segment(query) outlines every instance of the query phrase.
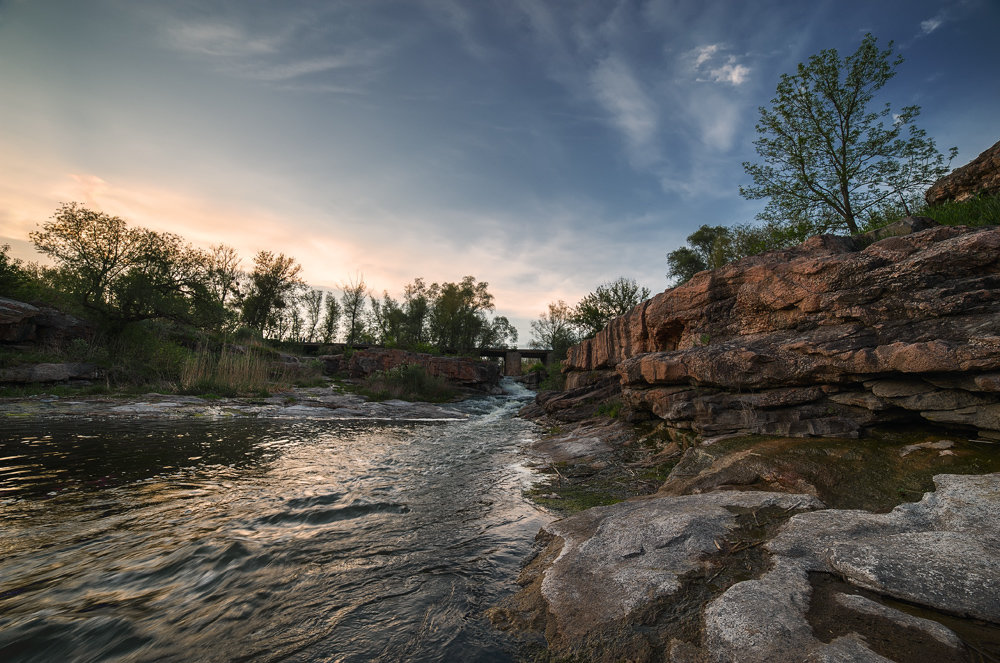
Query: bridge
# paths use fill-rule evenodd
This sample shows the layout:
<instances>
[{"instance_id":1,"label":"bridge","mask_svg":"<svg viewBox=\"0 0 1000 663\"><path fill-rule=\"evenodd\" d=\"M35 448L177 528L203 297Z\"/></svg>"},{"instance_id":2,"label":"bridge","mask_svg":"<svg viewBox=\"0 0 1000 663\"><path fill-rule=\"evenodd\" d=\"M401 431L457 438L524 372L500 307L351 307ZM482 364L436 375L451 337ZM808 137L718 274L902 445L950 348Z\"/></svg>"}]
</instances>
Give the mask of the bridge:
<instances>
[{"instance_id":1,"label":"bridge","mask_svg":"<svg viewBox=\"0 0 1000 663\"><path fill-rule=\"evenodd\" d=\"M516 377L522 375L522 359L537 359L547 366L551 360L552 350L542 349L481 348L469 351L467 357L498 358L503 359L504 376ZM303 354L316 356L323 349L330 349L342 352L348 347L343 343L324 344L320 343L300 343ZM351 346L354 350L376 349L385 347L380 345L356 343Z\"/></svg>"}]
</instances>

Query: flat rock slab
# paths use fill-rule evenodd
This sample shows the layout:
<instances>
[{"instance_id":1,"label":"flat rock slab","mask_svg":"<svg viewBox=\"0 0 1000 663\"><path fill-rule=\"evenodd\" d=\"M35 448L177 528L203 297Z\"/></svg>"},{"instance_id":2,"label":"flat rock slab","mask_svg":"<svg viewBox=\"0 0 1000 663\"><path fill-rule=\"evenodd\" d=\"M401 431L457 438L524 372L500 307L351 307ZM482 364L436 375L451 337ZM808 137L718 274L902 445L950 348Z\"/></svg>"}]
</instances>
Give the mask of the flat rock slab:
<instances>
[{"instance_id":1,"label":"flat rock slab","mask_svg":"<svg viewBox=\"0 0 1000 663\"><path fill-rule=\"evenodd\" d=\"M719 542L736 527L737 509L760 509L768 507L787 509L823 508L822 502L811 496L780 493L727 491L710 494L637 499L605 507L594 508L550 524L545 529L562 540L562 550L542 580L541 591L563 637L582 638L593 628L626 617L637 608L676 592L681 586L681 577L701 568L701 558L719 551Z\"/></svg>"},{"instance_id":2,"label":"flat rock slab","mask_svg":"<svg viewBox=\"0 0 1000 663\"><path fill-rule=\"evenodd\" d=\"M856 661L896 660L890 650L876 651L859 639L850 644L850 653L836 653L813 634L806 616L812 591L808 578L810 573L832 574L855 586L942 612L1000 623L1000 474L980 475L937 475L934 480L938 490L926 494L920 502L900 505L887 514L874 514L862 511L827 510L795 515L766 547L774 555L772 570L760 578L735 584L706 608L704 639L711 661L835 660ZM895 609L883 605L881 613L893 615L891 620L912 629L919 626ZM952 640L952 633L940 625L920 629L938 640ZM872 613L871 605L859 607Z\"/></svg>"}]
</instances>

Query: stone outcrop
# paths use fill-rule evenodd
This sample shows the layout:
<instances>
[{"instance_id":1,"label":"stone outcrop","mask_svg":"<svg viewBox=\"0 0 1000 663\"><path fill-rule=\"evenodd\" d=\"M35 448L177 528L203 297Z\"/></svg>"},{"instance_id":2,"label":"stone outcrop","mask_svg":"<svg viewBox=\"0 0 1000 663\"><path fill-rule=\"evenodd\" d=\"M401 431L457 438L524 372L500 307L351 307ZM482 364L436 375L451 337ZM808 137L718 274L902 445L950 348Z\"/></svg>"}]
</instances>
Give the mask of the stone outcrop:
<instances>
[{"instance_id":1,"label":"stone outcrop","mask_svg":"<svg viewBox=\"0 0 1000 663\"><path fill-rule=\"evenodd\" d=\"M962 201L981 194L988 195L1000 195L1000 142L997 142L972 161L934 183L924 195L928 204L933 205L948 201Z\"/></svg>"},{"instance_id":2,"label":"stone outcrop","mask_svg":"<svg viewBox=\"0 0 1000 663\"><path fill-rule=\"evenodd\" d=\"M0 297L0 342L13 343L33 343L54 344L75 338L84 338L89 336L93 330L88 324L76 318L50 307L34 305L16 300Z\"/></svg>"},{"instance_id":3,"label":"stone outcrop","mask_svg":"<svg viewBox=\"0 0 1000 663\"><path fill-rule=\"evenodd\" d=\"M558 656L582 656L595 661L771 662L776 661L970 661L969 641L944 624L959 625L948 615L983 620L987 632L996 633L1000 622L1000 536L1000 473L977 476L936 475L936 490L886 513L828 509L815 496L764 492L719 491L707 494L642 498L583 512L548 525L539 536L540 550L521 575L522 593L490 615L497 624L542 631L551 651ZM923 610L920 616L901 611L899 601Z\"/></svg>"},{"instance_id":4,"label":"stone outcrop","mask_svg":"<svg viewBox=\"0 0 1000 663\"><path fill-rule=\"evenodd\" d=\"M78 362L69 362L67 363L45 363L33 364L6 369L0 369L0 383L19 383L23 384L34 383L63 382L68 380L87 379L92 379L98 376L99 368L93 364Z\"/></svg>"},{"instance_id":5,"label":"stone outcrop","mask_svg":"<svg viewBox=\"0 0 1000 663\"><path fill-rule=\"evenodd\" d=\"M624 402L633 415L653 414L676 427L705 435L736 433L854 436L867 426L883 423L923 421L962 426L984 437L1000 438L1000 228L930 227L929 220L909 219L870 237L817 236L794 248L750 257L697 275L688 282L652 298L611 323L595 337L571 348L564 364L568 389L584 387L597 376L617 372Z\"/></svg>"},{"instance_id":6,"label":"stone outcrop","mask_svg":"<svg viewBox=\"0 0 1000 663\"><path fill-rule=\"evenodd\" d=\"M428 375L442 378L459 387L481 391L492 391L499 386L500 369L497 364L466 358L437 356L424 353L415 353L399 349L379 348L370 348L354 352L348 357L337 355L319 357L324 361L326 373L347 372L352 378L365 378L376 372L385 371L405 365L414 365L423 367Z\"/></svg>"}]
</instances>

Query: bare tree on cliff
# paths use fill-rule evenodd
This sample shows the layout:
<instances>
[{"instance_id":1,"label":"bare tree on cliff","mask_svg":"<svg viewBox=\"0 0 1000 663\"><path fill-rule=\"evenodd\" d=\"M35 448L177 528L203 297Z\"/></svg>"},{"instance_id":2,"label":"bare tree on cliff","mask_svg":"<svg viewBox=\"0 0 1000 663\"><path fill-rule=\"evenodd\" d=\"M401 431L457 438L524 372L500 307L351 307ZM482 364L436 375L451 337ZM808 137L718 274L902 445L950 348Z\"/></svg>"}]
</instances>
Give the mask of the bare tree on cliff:
<instances>
[{"instance_id":1,"label":"bare tree on cliff","mask_svg":"<svg viewBox=\"0 0 1000 663\"><path fill-rule=\"evenodd\" d=\"M749 199L770 199L760 218L767 221L812 221L820 233L838 226L854 233L859 232L859 220L902 199L905 208L906 199L949 171L947 164L932 140L912 124L920 110L918 106L907 106L885 123L891 112L888 102L879 110L868 109L875 94L893 77L902 57L892 58L893 43L884 52L877 49L875 37L867 33L856 52L842 60L835 49L827 49L799 64L796 74L782 74L771 109L761 107L755 146L764 163L743 163L754 185L740 188L740 194ZM950 148L952 159L957 148Z\"/></svg>"}]
</instances>

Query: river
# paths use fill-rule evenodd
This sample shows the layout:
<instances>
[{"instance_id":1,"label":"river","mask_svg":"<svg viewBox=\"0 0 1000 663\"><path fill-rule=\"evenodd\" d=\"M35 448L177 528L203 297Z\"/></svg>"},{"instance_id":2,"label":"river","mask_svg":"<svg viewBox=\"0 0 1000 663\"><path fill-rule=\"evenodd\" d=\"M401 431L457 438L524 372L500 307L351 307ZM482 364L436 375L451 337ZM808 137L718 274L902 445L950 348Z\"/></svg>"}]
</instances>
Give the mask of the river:
<instances>
[{"instance_id":1,"label":"river","mask_svg":"<svg viewBox=\"0 0 1000 663\"><path fill-rule=\"evenodd\" d=\"M529 394L521 389L514 396L481 398L454 405L455 418L444 422L264 420L7 418L0 426L0 661L516 661L517 644L490 626L481 613L517 588L513 581L539 527L551 517L521 496L535 476L521 464L521 449L537 435L534 425L513 416Z\"/></svg>"}]
</instances>

